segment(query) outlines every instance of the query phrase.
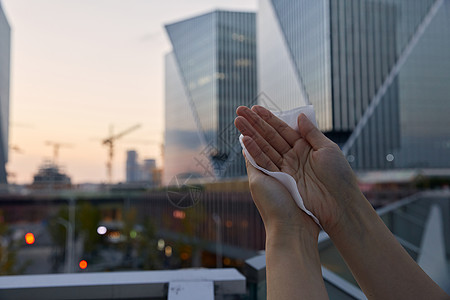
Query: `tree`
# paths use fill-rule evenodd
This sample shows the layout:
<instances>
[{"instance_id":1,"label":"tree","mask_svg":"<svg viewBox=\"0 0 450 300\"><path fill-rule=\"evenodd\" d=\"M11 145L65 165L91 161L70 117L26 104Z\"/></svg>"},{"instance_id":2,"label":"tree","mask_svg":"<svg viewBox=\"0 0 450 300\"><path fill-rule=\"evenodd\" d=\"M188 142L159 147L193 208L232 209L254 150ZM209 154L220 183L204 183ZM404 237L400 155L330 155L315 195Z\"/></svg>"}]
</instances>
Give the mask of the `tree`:
<instances>
[{"instance_id":1,"label":"tree","mask_svg":"<svg viewBox=\"0 0 450 300\"><path fill-rule=\"evenodd\" d=\"M0 210L0 275L15 275L22 274L30 263L30 261L28 260L18 265L17 260L17 252L20 246L21 240L14 240L12 237L12 233L9 227L4 220L3 212L4 211Z\"/></svg>"}]
</instances>

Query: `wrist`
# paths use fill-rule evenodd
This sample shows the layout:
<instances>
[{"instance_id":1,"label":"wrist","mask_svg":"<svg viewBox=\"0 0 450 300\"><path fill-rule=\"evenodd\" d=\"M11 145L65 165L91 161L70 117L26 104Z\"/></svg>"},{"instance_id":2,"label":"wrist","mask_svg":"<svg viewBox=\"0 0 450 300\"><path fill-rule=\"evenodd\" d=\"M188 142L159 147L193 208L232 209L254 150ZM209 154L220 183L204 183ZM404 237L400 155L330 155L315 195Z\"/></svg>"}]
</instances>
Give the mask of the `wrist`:
<instances>
[{"instance_id":1,"label":"wrist","mask_svg":"<svg viewBox=\"0 0 450 300\"><path fill-rule=\"evenodd\" d=\"M294 266L298 270L309 270L309 275L315 274L320 276L320 259L318 251L318 235L311 234L309 231L299 227L291 228L284 226L279 227L271 227L271 229L266 232L266 260L268 271L275 266L285 265L286 268Z\"/></svg>"},{"instance_id":2,"label":"wrist","mask_svg":"<svg viewBox=\"0 0 450 300\"><path fill-rule=\"evenodd\" d=\"M343 206L343 210L339 219L333 227L326 232L334 242L346 240L355 238L359 239L365 236L370 229L377 215L374 209L361 192L360 191L357 195L353 196L351 201L347 205Z\"/></svg>"},{"instance_id":3,"label":"wrist","mask_svg":"<svg viewBox=\"0 0 450 300\"><path fill-rule=\"evenodd\" d=\"M286 226L286 224L271 224L272 226L266 228L266 270L267 292L267 299L293 299L297 298L314 299L326 299L326 294L321 272L320 258L318 251L317 234L311 234L308 228L304 228L304 226ZM317 228L317 224L312 224Z\"/></svg>"},{"instance_id":4,"label":"wrist","mask_svg":"<svg viewBox=\"0 0 450 300\"><path fill-rule=\"evenodd\" d=\"M305 226L294 225L284 224L271 224L271 226L266 226L266 247L292 247L292 245L297 245L300 247L310 248L311 247L317 247L319 230L316 224L314 223L314 228L309 228Z\"/></svg>"}]
</instances>

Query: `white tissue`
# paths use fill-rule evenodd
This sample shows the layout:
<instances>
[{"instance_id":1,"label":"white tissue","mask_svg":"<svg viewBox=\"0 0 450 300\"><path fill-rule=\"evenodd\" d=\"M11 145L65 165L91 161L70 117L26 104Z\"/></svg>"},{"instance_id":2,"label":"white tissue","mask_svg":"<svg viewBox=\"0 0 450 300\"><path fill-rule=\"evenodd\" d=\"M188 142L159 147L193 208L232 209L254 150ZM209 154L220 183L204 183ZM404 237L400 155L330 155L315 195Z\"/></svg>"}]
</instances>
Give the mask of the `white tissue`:
<instances>
[{"instance_id":1,"label":"white tissue","mask_svg":"<svg viewBox=\"0 0 450 300\"><path fill-rule=\"evenodd\" d=\"M322 228L320 223L318 219L305 207L303 200L299 192L295 179L290 175L286 173L282 172L272 172L265 169L256 164L253 158L248 152L243 142L243 135L241 134L239 138L240 143L249 162L257 169L272 177L276 178L280 182L285 186L292 196L298 206L307 214ZM309 105L296 108L288 111L280 112L274 112L272 113L282 120L292 128L298 132L298 124L297 120L299 115L302 113L306 115L310 121L317 126L315 116L315 112L312 105Z\"/></svg>"}]
</instances>

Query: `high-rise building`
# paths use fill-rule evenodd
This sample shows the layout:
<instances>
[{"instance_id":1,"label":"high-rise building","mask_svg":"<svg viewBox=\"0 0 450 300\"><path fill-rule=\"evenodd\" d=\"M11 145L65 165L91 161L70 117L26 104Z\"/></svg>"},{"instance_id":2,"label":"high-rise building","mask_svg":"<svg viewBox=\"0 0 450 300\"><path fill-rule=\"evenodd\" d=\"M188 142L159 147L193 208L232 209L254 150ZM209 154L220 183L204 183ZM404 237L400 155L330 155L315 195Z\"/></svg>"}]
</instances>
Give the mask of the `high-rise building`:
<instances>
[{"instance_id":1,"label":"high-rise building","mask_svg":"<svg viewBox=\"0 0 450 300\"><path fill-rule=\"evenodd\" d=\"M315 106L319 128L340 145L352 166L357 169L422 168L450 168L450 132L446 126L450 108L450 7L449 1L433 0L375 0L371 1L349 0L260 0L260 10L258 16L258 56L259 88L283 110L310 103Z\"/></svg>"},{"instance_id":2,"label":"high-rise building","mask_svg":"<svg viewBox=\"0 0 450 300\"><path fill-rule=\"evenodd\" d=\"M1 1L0 4L0 183L7 183L7 177L5 165L8 160L9 138L9 103L10 81L10 54L11 32L10 26L2 8Z\"/></svg>"},{"instance_id":3,"label":"high-rise building","mask_svg":"<svg viewBox=\"0 0 450 300\"><path fill-rule=\"evenodd\" d=\"M141 171L141 180L145 182L153 182L154 180L154 175L156 168L156 160L154 159L144 159L140 167Z\"/></svg>"},{"instance_id":4,"label":"high-rise building","mask_svg":"<svg viewBox=\"0 0 450 300\"><path fill-rule=\"evenodd\" d=\"M134 150L127 150L126 171L126 183L135 183L144 184L147 186L159 186L161 182L160 181L160 170L157 168L155 159L144 159L141 163L138 158L138 153Z\"/></svg>"},{"instance_id":5,"label":"high-rise building","mask_svg":"<svg viewBox=\"0 0 450 300\"><path fill-rule=\"evenodd\" d=\"M128 152L127 150L126 171L126 182L135 182L140 181L140 167L138 161L138 155L136 151L134 150L129 150Z\"/></svg>"},{"instance_id":6,"label":"high-rise building","mask_svg":"<svg viewBox=\"0 0 450 300\"><path fill-rule=\"evenodd\" d=\"M174 176L189 177L205 177L216 178L233 177L245 175L245 168L237 139L238 133L233 124L236 108L240 105L251 105L255 101L257 89L256 68L256 19L254 13L223 11L219 10L168 25L166 29L174 50L165 57L165 82L166 92L165 96L166 108L164 169L164 182L168 183Z\"/></svg>"}]
</instances>

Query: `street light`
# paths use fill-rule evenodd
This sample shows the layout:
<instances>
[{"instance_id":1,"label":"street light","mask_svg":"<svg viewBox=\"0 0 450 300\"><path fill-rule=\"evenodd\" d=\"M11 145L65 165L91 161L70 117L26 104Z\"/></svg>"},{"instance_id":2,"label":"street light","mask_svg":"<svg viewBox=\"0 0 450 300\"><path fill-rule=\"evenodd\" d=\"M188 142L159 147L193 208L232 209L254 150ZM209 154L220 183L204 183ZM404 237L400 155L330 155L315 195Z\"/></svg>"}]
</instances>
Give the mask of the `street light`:
<instances>
[{"instance_id":1,"label":"street light","mask_svg":"<svg viewBox=\"0 0 450 300\"><path fill-rule=\"evenodd\" d=\"M73 228L72 224L68 221L62 218L57 218L56 222L64 226L66 230L67 233L66 238L66 251L65 268L65 272L70 274L73 270L73 237L74 239L73 232Z\"/></svg>"},{"instance_id":2,"label":"street light","mask_svg":"<svg viewBox=\"0 0 450 300\"><path fill-rule=\"evenodd\" d=\"M72 197L70 197L68 202L69 208L68 206L69 214L69 219L68 221L60 217L56 219L56 222L64 226L67 232L66 237L66 248L65 271L67 273L72 273L74 266L74 235L75 213L75 199Z\"/></svg>"},{"instance_id":3,"label":"street light","mask_svg":"<svg viewBox=\"0 0 450 300\"><path fill-rule=\"evenodd\" d=\"M221 231L221 219L219 215L214 214L212 217L216 225L216 268L222 268L222 250Z\"/></svg>"},{"instance_id":4,"label":"street light","mask_svg":"<svg viewBox=\"0 0 450 300\"><path fill-rule=\"evenodd\" d=\"M28 245L30 245L34 243L35 242L35 238L34 234L29 232L29 234L28 232L25 236L25 240Z\"/></svg>"},{"instance_id":5,"label":"street light","mask_svg":"<svg viewBox=\"0 0 450 300\"><path fill-rule=\"evenodd\" d=\"M86 261L87 260L81 260L79 263L79 267L84 270L85 269L87 268L88 264Z\"/></svg>"}]
</instances>

